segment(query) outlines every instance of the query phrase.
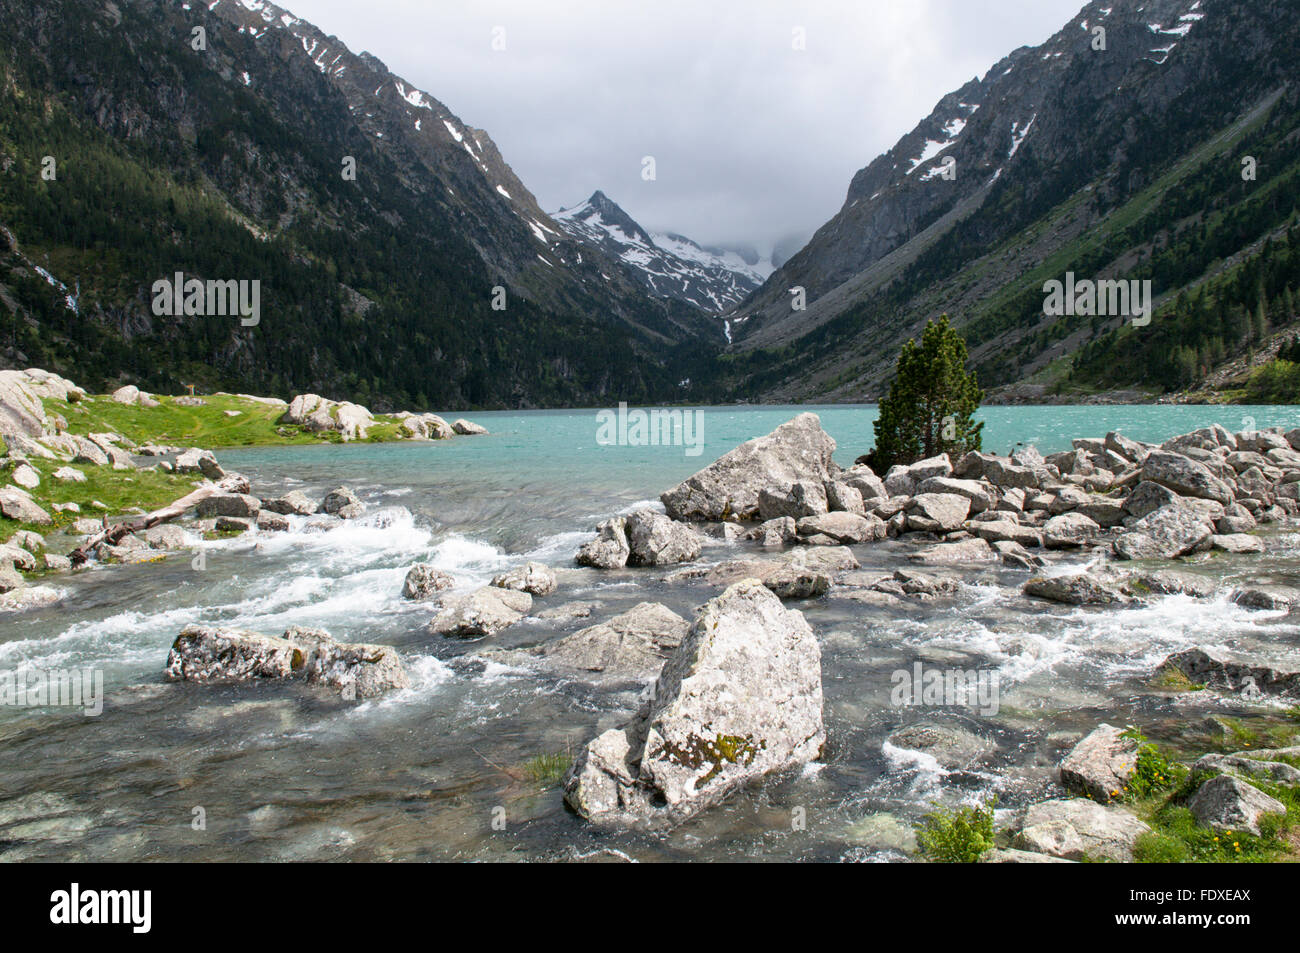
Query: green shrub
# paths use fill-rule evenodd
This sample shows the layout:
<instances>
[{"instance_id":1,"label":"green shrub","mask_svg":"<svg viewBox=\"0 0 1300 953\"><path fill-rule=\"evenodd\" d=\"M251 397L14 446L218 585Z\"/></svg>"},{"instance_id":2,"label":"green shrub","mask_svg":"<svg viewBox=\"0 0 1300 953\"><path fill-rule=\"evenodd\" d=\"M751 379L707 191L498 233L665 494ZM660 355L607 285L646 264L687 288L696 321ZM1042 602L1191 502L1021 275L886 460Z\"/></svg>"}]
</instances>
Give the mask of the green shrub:
<instances>
[{"instance_id":1,"label":"green shrub","mask_svg":"<svg viewBox=\"0 0 1300 953\"><path fill-rule=\"evenodd\" d=\"M981 807L966 807L953 810L940 809L925 815L917 828L918 842L922 855L933 862L946 863L973 863L994 846L993 816L996 797Z\"/></svg>"}]
</instances>

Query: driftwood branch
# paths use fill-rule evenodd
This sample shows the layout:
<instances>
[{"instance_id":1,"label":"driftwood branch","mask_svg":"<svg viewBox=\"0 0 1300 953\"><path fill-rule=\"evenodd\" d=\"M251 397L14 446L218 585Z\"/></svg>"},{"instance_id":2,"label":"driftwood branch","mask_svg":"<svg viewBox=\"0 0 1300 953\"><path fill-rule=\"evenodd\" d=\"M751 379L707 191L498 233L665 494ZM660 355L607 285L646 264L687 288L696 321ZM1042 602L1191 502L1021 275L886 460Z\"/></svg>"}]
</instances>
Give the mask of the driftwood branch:
<instances>
[{"instance_id":1,"label":"driftwood branch","mask_svg":"<svg viewBox=\"0 0 1300 953\"><path fill-rule=\"evenodd\" d=\"M128 535L179 518L204 499L228 493L248 491L248 480L237 474L231 474L216 483L206 483L168 505L149 513L116 523L91 537L69 555L72 566L83 565L100 544L115 545Z\"/></svg>"}]
</instances>

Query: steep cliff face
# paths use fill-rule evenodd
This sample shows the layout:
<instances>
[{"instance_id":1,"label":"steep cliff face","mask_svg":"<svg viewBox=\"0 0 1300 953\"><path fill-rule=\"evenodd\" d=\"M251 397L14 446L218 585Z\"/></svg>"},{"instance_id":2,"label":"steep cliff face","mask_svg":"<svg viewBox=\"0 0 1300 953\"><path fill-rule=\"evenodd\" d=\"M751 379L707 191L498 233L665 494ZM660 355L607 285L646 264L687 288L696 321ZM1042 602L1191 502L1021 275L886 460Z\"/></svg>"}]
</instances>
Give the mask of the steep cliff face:
<instances>
[{"instance_id":1,"label":"steep cliff face","mask_svg":"<svg viewBox=\"0 0 1300 953\"><path fill-rule=\"evenodd\" d=\"M853 177L842 210L732 315L739 351L794 348L786 362L746 358L767 396L861 396L880 391L899 342L929 316L951 311L959 326L983 323L1027 274L1059 254L1061 271L1079 256L1073 246L1175 169L1178 182L1208 161L1203 148L1221 138L1290 109L1298 70L1289 49L1297 34L1297 8L1280 0L1241 5L1227 0L1102 0L1088 5L1043 46L1016 50L986 73L945 97L915 129ZM972 330L978 358L1011 380L1043 367L1043 348L1020 354L1022 338L1037 326L1030 308L995 334ZM1103 261L1088 263L1107 273L1130 275L1145 246L1165 228L1153 220ZM793 311L788 288L805 287L808 310ZM891 357L874 368L856 367L873 352Z\"/></svg>"}]
</instances>

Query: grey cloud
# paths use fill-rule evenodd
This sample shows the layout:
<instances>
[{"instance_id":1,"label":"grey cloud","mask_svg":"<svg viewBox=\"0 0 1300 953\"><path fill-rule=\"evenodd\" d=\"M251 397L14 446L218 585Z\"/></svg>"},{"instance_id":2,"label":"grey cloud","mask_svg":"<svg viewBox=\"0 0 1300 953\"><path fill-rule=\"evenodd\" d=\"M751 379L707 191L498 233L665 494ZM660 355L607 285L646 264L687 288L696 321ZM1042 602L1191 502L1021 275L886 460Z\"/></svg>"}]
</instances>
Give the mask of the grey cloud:
<instances>
[{"instance_id":1,"label":"grey cloud","mask_svg":"<svg viewBox=\"0 0 1300 953\"><path fill-rule=\"evenodd\" d=\"M928 0L808 3L789 0L657 0L653 3L512 0L456 5L440 0L289 0L290 9L359 51L366 48L472 125L488 130L514 169L548 211L578 203L599 187L651 231L673 230L704 243L751 243L762 247L796 232L806 237L838 210L852 175L926 116L941 96L983 72L1014 48L1043 42L1081 8L1082 0ZM641 158L655 156L658 180L642 181ZM505 52L492 51L492 30L505 28ZM805 30L807 50L791 49L795 27Z\"/></svg>"}]
</instances>

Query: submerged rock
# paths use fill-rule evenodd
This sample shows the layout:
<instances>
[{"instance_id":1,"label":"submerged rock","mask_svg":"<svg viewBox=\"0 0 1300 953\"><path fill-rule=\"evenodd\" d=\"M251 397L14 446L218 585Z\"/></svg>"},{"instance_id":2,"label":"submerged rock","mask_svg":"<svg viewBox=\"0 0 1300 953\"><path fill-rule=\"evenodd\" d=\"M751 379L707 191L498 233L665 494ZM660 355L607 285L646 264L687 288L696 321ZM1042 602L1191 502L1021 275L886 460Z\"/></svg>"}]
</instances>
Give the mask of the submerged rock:
<instances>
[{"instance_id":1,"label":"submerged rock","mask_svg":"<svg viewBox=\"0 0 1300 953\"><path fill-rule=\"evenodd\" d=\"M716 803L745 782L817 759L824 743L820 647L802 614L785 608L778 598L755 580L739 582L703 607L682 643L665 664L645 707L628 725L605 732L589 743L565 775L565 799L582 817L602 824L665 827L676 823Z\"/></svg>"},{"instance_id":2,"label":"submerged rock","mask_svg":"<svg viewBox=\"0 0 1300 953\"><path fill-rule=\"evenodd\" d=\"M759 492L772 487L787 487L799 481L807 481L822 485L833 476L835 441L822 430L819 418L813 413L803 413L774 430L771 434L751 440L728 452L712 464L663 494L661 500L672 519L694 521L750 520L758 518Z\"/></svg>"}]
</instances>

